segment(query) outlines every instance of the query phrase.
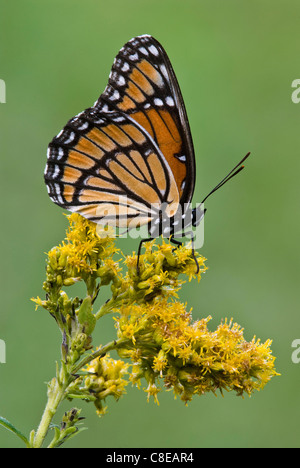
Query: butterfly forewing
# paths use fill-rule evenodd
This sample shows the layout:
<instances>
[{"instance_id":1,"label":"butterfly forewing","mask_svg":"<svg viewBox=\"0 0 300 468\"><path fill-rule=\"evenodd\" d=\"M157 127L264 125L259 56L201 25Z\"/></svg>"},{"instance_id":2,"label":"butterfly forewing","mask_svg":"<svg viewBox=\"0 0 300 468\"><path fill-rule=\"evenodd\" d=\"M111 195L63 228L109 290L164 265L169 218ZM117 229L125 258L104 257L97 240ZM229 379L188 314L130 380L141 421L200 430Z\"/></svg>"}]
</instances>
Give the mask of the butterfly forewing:
<instances>
[{"instance_id":1,"label":"butterfly forewing","mask_svg":"<svg viewBox=\"0 0 300 468\"><path fill-rule=\"evenodd\" d=\"M107 88L96 104L96 108L107 111L113 107L129 115L147 130L149 134L154 140L167 160L176 181L182 204L190 202L193 194L195 182L195 162L193 145L189 125L183 100L175 74L167 55L160 43L150 36L144 35L132 39L122 48L114 61Z\"/></svg>"}]
</instances>

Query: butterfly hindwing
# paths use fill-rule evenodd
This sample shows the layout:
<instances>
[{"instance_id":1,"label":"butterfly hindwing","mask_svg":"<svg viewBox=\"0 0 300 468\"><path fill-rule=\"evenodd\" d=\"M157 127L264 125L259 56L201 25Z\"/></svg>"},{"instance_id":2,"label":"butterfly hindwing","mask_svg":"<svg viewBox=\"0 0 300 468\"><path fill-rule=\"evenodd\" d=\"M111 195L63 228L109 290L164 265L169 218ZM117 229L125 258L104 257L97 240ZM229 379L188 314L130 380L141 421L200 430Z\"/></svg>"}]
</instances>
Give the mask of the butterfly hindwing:
<instances>
[{"instance_id":1,"label":"butterfly hindwing","mask_svg":"<svg viewBox=\"0 0 300 468\"><path fill-rule=\"evenodd\" d=\"M173 212L177 209L179 202L179 196L174 178L166 160L154 143L150 139L146 131L133 121L117 112L102 113L90 108L69 121L63 130L49 145L48 154L48 160L45 172L45 178L50 198L59 205L71 211L75 211L92 220L98 222L103 219L118 218L117 226L126 226L127 221L136 218L139 225L147 224L154 215L152 207L158 207L164 202L173 207Z\"/></svg>"}]
</instances>

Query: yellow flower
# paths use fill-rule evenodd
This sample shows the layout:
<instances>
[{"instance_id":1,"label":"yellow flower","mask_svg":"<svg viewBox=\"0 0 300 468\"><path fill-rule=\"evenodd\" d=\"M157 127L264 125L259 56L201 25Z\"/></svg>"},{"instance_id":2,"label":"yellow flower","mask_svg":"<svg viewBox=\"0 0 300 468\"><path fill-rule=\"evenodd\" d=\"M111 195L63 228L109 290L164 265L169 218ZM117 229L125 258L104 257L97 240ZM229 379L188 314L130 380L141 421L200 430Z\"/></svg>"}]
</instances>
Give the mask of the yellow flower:
<instances>
[{"instance_id":1,"label":"yellow flower","mask_svg":"<svg viewBox=\"0 0 300 468\"><path fill-rule=\"evenodd\" d=\"M136 340L134 336L134 335L138 329L138 325L137 325L131 323L124 325L122 328L122 336L125 338L129 338L135 345Z\"/></svg>"},{"instance_id":2,"label":"yellow flower","mask_svg":"<svg viewBox=\"0 0 300 468\"><path fill-rule=\"evenodd\" d=\"M45 308L47 308L47 301L43 300L38 296L37 298L31 298L32 301L36 303L36 311L38 307L41 306Z\"/></svg>"},{"instance_id":3,"label":"yellow flower","mask_svg":"<svg viewBox=\"0 0 300 468\"><path fill-rule=\"evenodd\" d=\"M66 262L75 268L78 272L83 271L91 273L98 270L99 257L104 258L110 256L115 252L113 240L111 238L106 236L102 237L99 236L101 229L96 224L89 221L76 213L68 215L70 226L67 232L65 241L59 246L61 253L61 257L66 258Z\"/></svg>"},{"instance_id":4,"label":"yellow flower","mask_svg":"<svg viewBox=\"0 0 300 468\"><path fill-rule=\"evenodd\" d=\"M161 377L162 377L162 372L166 367L168 363L168 361L165 352L162 350L160 350L158 354L154 357L153 362L153 369L155 372L159 372Z\"/></svg>"},{"instance_id":5,"label":"yellow flower","mask_svg":"<svg viewBox=\"0 0 300 468\"><path fill-rule=\"evenodd\" d=\"M147 398L148 402L151 396L153 397L156 404L159 405L158 397L157 396L160 391L159 387L157 387L155 383L149 383L148 387L145 389L144 390L147 394Z\"/></svg>"},{"instance_id":6,"label":"yellow flower","mask_svg":"<svg viewBox=\"0 0 300 468\"><path fill-rule=\"evenodd\" d=\"M189 244L185 246L184 245L175 250L175 254L177 261L179 265L183 265L183 273L189 277L190 282L194 277L198 277L199 282L201 278L201 274L205 272L207 268L204 263L207 259L195 252L195 254L199 267L199 271L196 275L195 262L192 256L192 249L191 244Z\"/></svg>"},{"instance_id":7,"label":"yellow flower","mask_svg":"<svg viewBox=\"0 0 300 468\"><path fill-rule=\"evenodd\" d=\"M107 407L103 407L103 401L109 396L113 396L117 401L125 392L125 388L128 383L129 382L123 378L128 372L128 364L127 364L120 360L115 360L109 357L109 353L103 357L99 357L90 362L86 368L87 376L84 381L84 387L80 390L90 392L94 397L94 402L97 408L97 412L100 416L106 413Z\"/></svg>"}]
</instances>

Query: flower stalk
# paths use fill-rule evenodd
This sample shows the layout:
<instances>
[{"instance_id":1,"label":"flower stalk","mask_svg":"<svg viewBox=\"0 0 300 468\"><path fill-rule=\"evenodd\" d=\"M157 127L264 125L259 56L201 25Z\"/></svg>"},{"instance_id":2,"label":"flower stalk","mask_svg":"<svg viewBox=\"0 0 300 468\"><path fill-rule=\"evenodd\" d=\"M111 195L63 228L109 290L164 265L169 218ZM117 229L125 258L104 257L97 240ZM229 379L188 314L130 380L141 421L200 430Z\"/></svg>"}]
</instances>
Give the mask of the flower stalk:
<instances>
[{"instance_id":1,"label":"flower stalk","mask_svg":"<svg viewBox=\"0 0 300 468\"><path fill-rule=\"evenodd\" d=\"M61 376L61 380L54 378L48 385L48 399L41 421L37 430L34 436L32 448L41 448L48 432L50 424L60 404L64 397L65 392L68 386L69 379L67 373L63 373Z\"/></svg>"}]
</instances>

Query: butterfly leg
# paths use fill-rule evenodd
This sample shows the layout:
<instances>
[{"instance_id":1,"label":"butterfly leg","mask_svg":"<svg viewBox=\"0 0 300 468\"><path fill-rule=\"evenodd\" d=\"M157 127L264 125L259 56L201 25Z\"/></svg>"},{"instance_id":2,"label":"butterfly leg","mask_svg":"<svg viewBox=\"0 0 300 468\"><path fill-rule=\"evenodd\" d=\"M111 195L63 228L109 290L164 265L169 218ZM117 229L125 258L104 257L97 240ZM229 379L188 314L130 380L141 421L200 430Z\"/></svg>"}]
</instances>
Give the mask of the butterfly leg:
<instances>
[{"instance_id":1,"label":"butterfly leg","mask_svg":"<svg viewBox=\"0 0 300 468\"><path fill-rule=\"evenodd\" d=\"M196 274L198 274L200 270L200 268L195 254L194 239L195 239L192 231L187 234L191 234L192 250L192 256L195 262L196 266ZM177 245L177 248L181 246L182 246L183 243L174 239L174 235L173 234L170 238L170 241L176 245Z\"/></svg>"},{"instance_id":2,"label":"butterfly leg","mask_svg":"<svg viewBox=\"0 0 300 468\"><path fill-rule=\"evenodd\" d=\"M199 264L196 257L195 252L194 240L195 238L193 234L192 235L191 239L192 245L192 256L195 262L196 266L196 274L198 274L200 270Z\"/></svg>"},{"instance_id":3,"label":"butterfly leg","mask_svg":"<svg viewBox=\"0 0 300 468\"><path fill-rule=\"evenodd\" d=\"M138 250L137 267L137 273L139 277L140 274L140 270L139 263L141 252L141 250L143 243L152 241L154 239L150 237L151 238L142 239L140 242Z\"/></svg>"},{"instance_id":4,"label":"butterfly leg","mask_svg":"<svg viewBox=\"0 0 300 468\"><path fill-rule=\"evenodd\" d=\"M172 252L176 251L176 249L177 249L183 245L183 243L179 241L174 238L174 233L172 236L171 234L170 241L171 243L175 244L176 248L175 246L174 249L173 248Z\"/></svg>"},{"instance_id":5,"label":"butterfly leg","mask_svg":"<svg viewBox=\"0 0 300 468\"><path fill-rule=\"evenodd\" d=\"M170 241L178 247L182 246L182 242L179 241L174 238L174 234L172 234L170 238Z\"/></svg>"}]
</instances>

